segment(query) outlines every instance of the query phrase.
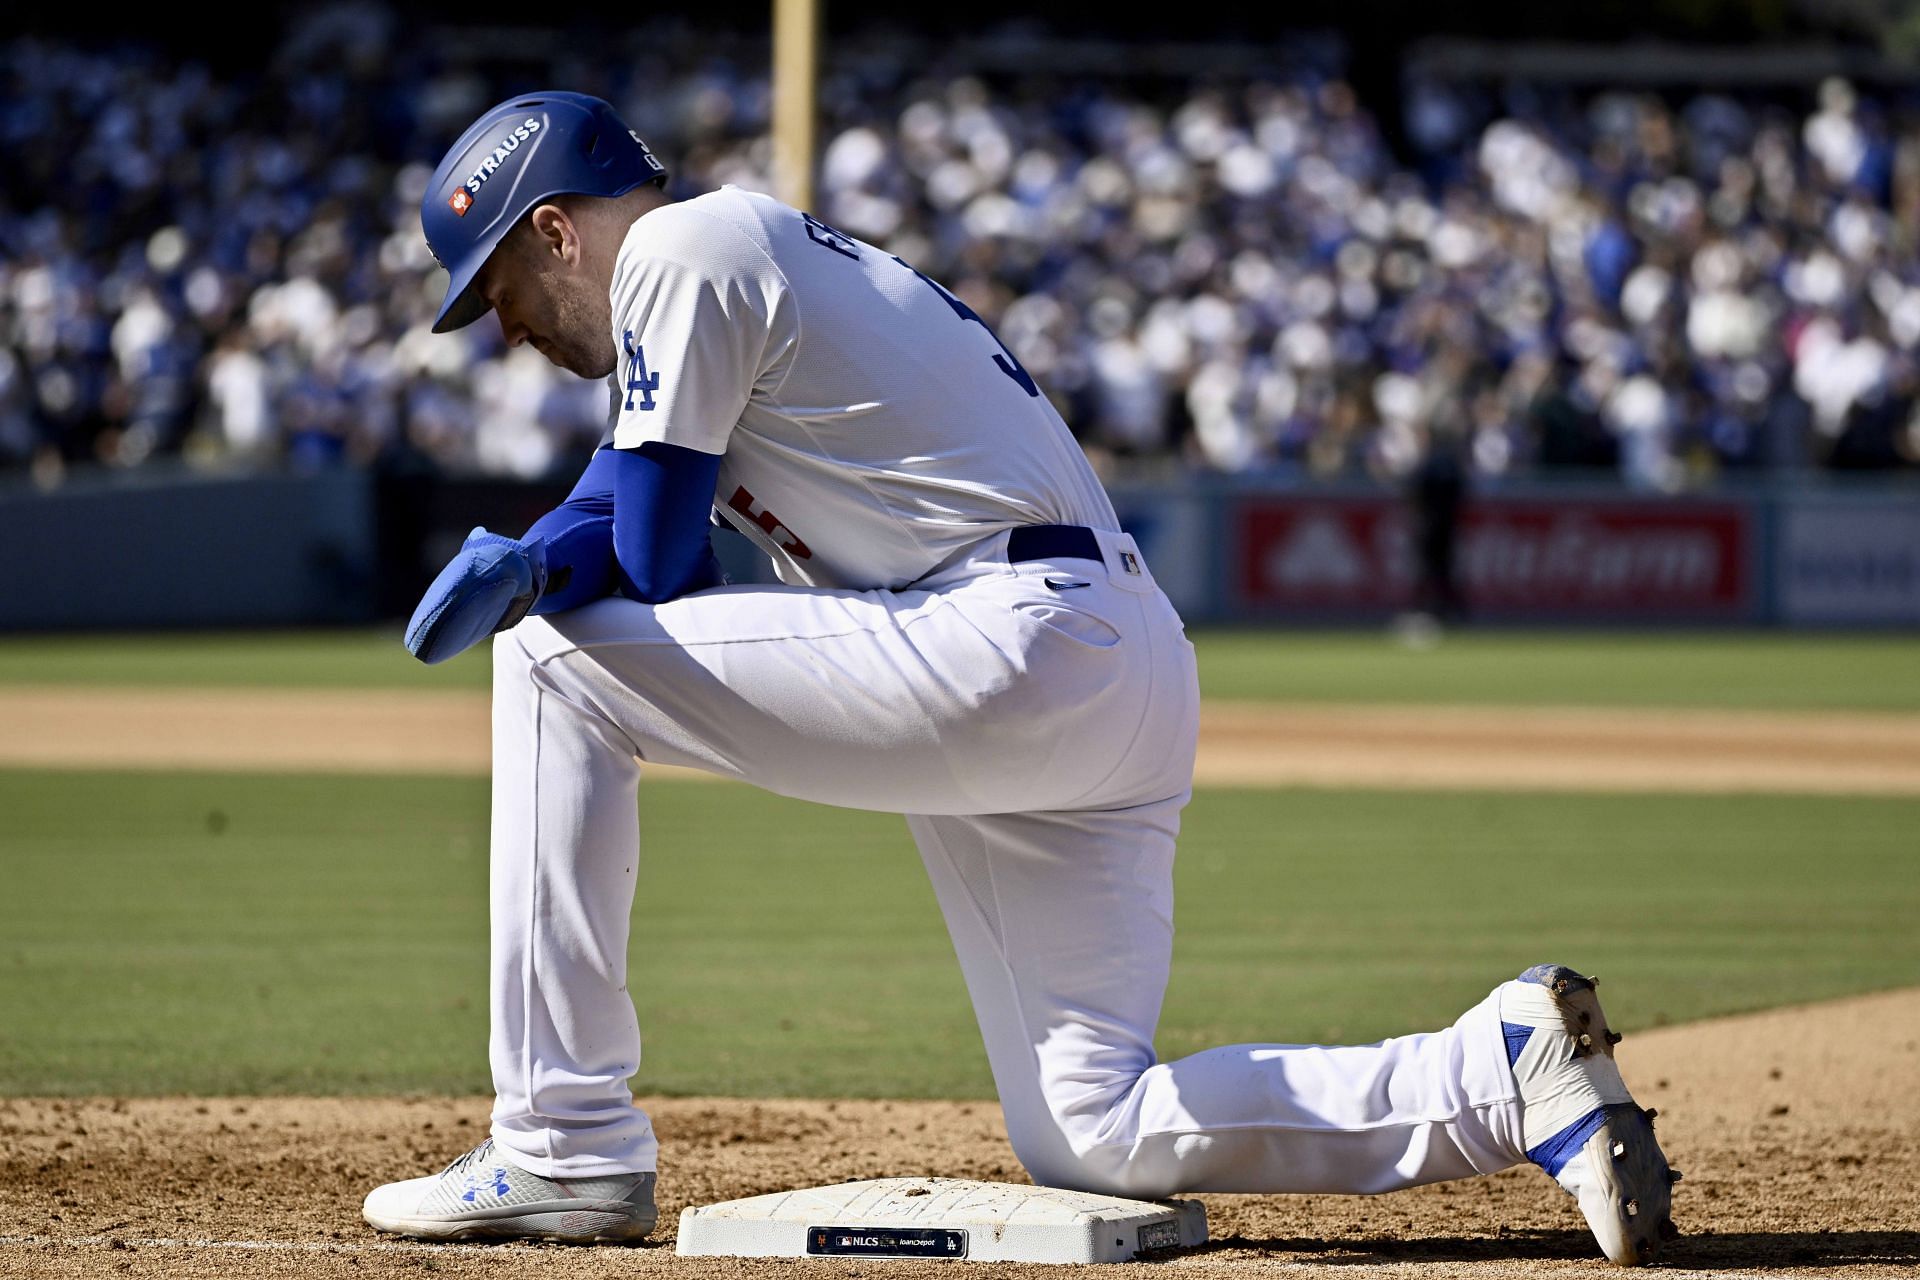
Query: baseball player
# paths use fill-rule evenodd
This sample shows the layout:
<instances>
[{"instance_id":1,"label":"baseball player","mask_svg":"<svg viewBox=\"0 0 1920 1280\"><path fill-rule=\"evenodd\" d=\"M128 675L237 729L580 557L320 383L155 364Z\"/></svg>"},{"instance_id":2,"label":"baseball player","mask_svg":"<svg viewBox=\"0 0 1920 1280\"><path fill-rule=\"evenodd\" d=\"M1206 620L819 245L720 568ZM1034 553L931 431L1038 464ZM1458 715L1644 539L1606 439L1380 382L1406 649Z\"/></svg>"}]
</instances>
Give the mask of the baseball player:
<instances>
[{"instance_id":1,"label":"baseball player","mask_svg":"<svg viewBox=\"0 0 1920 1280\"><path fill-rule=\"evenodd\" d=\"M557 91L514 97L484 114L446 153L422 202L425 237L450 277L436 332L495 313L505 337L586 378L611 378L612 427L569 499L519 537L476 529L420 602L404 642L427 663L494 639L490 1059L497 1099L489 1138L438 1174L376 1188L363 1209L376 1229L429 1238L637 1239L655 1226L656 1135L628 1091L642 1051L626 970L646 763L692 766L810 801L904 814L938 899L975 1008L1014 1151L1036 1183L1147 1199L1185 1192L1379 1192L1536 1162L1575 1195L1609 1258L1645 1262L1670 1226L1668 1164L1621 1079L1591 980L1547 964L1502 984L1448 1028L1360 1047L1233 1045L1162 1063L1153 1048L1172 942L1172 864L1180 813L1190 794L1198 705L1194 655L1178 617L1061 420L1026 369L964 302L911 264L769 197L730 187L675 204L663 195L663 165L602 100ZM722 586L709 548L709 515L736 527L773 559L780 585Z\"/></svg>"}]
</instances>

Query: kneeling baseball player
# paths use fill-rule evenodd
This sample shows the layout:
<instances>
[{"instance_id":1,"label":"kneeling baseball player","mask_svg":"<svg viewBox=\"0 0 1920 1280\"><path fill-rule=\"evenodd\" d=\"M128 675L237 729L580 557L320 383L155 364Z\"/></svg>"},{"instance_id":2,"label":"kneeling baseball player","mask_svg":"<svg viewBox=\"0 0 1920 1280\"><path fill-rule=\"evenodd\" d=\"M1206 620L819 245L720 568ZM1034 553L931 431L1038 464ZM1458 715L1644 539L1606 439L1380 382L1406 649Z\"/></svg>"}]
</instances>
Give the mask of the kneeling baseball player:
<instances>
[{"instance_id":1,"label":"kneeling baseball player","mask_svg":"<svg viewBox=\"0 0 1920 1280\"><path fill-rule=\"evenodd\" d=\"M1365 1046L1232 1045L1161 1063L1152 1048L1171 956L1174 841L1191 786L1198 708L1194 655L1180 621L1067 429L1029 373L964 302L910 264L773 199L731 187L675 204L661 193L665 169L604 101L556 91L510 98L477 120L441 161L422 204L424 234L451 278L434 330L451 331L494 311L506 338L585 378L612 378L613 426L567 501L518 538L476 529L419 603L405 645L427 663L445 660L494 634L490 1060L497 1097L489 1138L438 1174L376 1188L363 1208L374 1228L426 1238L638 1239L655 1227L656 1135L628 1091L642 1047L625 975L638 845L639 761L696 767L809 801L905 814L961 962L1017 1156L1036 1183L1148 1199L1193 1192L1382 1192L1536 1162L1574 1196L1610 1259L1645 1263L1669 1234L1669 1165L1622 1081L1591 979L1546 963L1501 984L1448 1028ZM780 586L720 586L708 539L715 512L771 556Z\"/></svg>"}]
</instances>

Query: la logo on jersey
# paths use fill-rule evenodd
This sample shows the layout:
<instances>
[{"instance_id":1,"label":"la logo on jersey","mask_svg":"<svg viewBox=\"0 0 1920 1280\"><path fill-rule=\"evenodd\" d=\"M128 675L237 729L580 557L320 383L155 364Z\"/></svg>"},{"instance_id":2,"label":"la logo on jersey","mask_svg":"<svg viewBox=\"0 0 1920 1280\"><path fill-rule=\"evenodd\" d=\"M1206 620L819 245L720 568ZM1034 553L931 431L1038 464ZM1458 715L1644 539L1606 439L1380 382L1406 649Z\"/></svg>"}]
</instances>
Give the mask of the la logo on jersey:
<instances>
[{"instance_id":1,"label":"la logo on jersey","mask_svg":"<svg viewBox=\"0 0 1920 1280\"><path fill-rule=\"evenodd\" d=\"M623 344L628 363L625 384L627 395L625 406L626 411L651 411L657 406L652 393L659 388L660 377L658 373L649 373L645 361L643 346L636 344L631 330L625 330L623 337ZM637 391L641 398L637 406L633 397Z\"/></svg>"}]
</instances>

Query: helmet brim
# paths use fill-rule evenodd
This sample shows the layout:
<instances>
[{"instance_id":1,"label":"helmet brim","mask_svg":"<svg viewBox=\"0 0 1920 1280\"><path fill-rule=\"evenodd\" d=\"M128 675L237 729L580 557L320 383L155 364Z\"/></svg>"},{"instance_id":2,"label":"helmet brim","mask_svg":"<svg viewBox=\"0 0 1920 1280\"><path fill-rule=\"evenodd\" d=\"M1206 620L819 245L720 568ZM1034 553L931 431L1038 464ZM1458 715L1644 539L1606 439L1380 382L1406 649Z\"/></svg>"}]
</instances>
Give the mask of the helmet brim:
<instances>
[{"instance_id":1,"label":"helmet brim","mask_svg":"<svg viewBox=\"0 0 1920 1280\"><path fill-rule=\"evenodd\" d=\"M491 306L474 286L474 278L498 244L486 246L484 252L471 253L454 269L450 269L447 290L430 331L437 334L450 332L464 327L481 318L491 310Z\"/></svg>"}]
</instances>

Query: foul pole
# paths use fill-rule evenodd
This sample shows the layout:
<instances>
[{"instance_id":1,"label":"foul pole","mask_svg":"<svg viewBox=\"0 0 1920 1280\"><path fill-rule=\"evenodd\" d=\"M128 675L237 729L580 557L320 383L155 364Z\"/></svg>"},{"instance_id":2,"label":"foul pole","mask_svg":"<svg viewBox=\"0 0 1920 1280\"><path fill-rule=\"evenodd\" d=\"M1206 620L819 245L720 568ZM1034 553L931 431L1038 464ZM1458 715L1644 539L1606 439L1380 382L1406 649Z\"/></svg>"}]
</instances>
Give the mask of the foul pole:
<instances>
[{"instance_id":1,"label":"foul pole","mask_svg":"<svg viewBox=\"0 0 1920 1280\"><path fill-rule=\"evenodd\" d=\"M773 150L775 194L790 205L803 210L813 209L816 144L816 91L821 0L773 0Z\"/></svg>"}]
</instances>

